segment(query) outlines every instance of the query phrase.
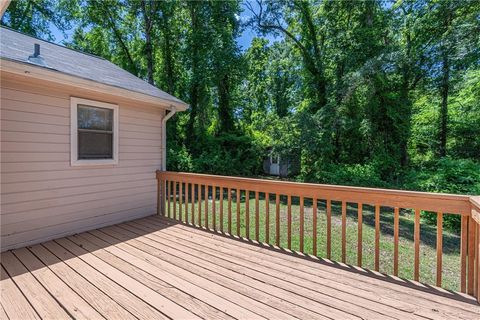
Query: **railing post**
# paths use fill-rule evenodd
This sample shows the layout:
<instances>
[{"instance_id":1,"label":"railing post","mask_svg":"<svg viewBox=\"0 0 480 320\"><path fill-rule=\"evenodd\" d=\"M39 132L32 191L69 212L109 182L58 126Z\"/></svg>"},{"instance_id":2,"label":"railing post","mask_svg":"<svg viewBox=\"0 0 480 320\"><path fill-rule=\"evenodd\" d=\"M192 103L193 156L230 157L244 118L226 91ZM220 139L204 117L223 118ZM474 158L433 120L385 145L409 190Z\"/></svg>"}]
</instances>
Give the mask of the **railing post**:
<instances>
[{"instance_id":1,"label":"railing post","mask_svg":"<svg viewBox=\"0 0 480 320\"><path fill-rule=\"evenodd\" d=\"M473 250L472 255L472 259L474 263L474 271L472 275L473 280L468 280L473 283L473 293L476 298L478 303L480 303L480 197L470 197L471 209L471 215L469 221L473 226L472 228L469 228L469 232L473 232L473 235L469 235L469 240L471 239L475 241L474 245L470 246ZM470 256L469 259L470 262Z\"/></svg>"},{"instance_id":2,"label":"railing post","mask_svg":"<svg viewBox=\"0 0 480 320\"><path fill-rule=\"evenodd\" d=\"M157 185L157 215L165 215L165 191L166 193L165 186L165 182L161 175L161 171L157 169L156 173Z\"/></svg>"}]
</instances>

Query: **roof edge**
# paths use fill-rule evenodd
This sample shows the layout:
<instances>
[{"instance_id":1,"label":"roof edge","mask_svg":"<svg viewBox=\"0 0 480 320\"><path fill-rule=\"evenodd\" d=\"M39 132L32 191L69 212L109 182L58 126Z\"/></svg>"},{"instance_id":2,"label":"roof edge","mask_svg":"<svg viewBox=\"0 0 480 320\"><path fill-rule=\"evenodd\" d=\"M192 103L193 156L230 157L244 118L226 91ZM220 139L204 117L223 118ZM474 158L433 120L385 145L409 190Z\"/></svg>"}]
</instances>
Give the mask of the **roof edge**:
<instances>
[{"instance_id":1,"label":"roof edge","mask_svg":"<svg viewBox=\"0 0 480 320\"><path fill-rule=\"evenodd\" d=\"M30 63L4 57L0 57L0 71L26 76L31 78L63 84L68 84L94 91L113 95L125 98L139 100L144 102L158 105L163 108L170 109L173 105L177 111L184 111L188 109L189 105L183 102L153 96L143 93L111 85L106 84L93 80L64 73L54 69L41 67Z\"/></svg>"},{"instance_id":2,"label":"roof edge","mask_svg":"<svg viewBox=\"0 0 480 320\"><path fill-rule=\"evenodd\" d=\"M19 31L5 25L0 25L0 29L4 29L24 36L29 37L42 42L49 44L54 45L63 49L67 49L78 53L86 55L102 60L108 61L108 60L102 57L95 54L78 49L70 47L64 44L58 43L44 39L40 38L40 37L25 33L26 32Z\"/></svg>"}]
</instances>

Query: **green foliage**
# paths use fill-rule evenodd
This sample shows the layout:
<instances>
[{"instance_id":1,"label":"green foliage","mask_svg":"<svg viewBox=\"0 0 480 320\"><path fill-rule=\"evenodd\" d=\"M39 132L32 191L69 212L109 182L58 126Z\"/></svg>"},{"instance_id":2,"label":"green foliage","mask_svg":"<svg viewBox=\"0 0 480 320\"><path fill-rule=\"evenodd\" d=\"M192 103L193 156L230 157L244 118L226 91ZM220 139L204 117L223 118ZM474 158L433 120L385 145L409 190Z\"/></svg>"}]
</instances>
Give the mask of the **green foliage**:
<instances>
[{"instance_id":1,"label":"green foliage","mask_svg":"<svg viewBox=\"0 0 480 320\"><path fill-rule=\"evenodd\" d=\"M303 177L302 180L308 180L320 183L340 185L373 187L387 187L388 185L381 177L376 166L372 164L367 164L363 165L359 164L346 165L332 164L325 164L320 162L314 163L314 175L309 177Z\"/></svg>"},{"instance_id":2,"label":"green foliage","mask_svg":"<svg viewBox=\"0 0 480 320\"><path fill-rule=\"evenodd\" d=\"M193 171L198 172L210 173L223 175L246 176L250 176L260 174L263 153L261 147L256 144L248 135L241 136L230 134L223 134L217 137L209 137L205 143L204 148L195 160L193 167Z\"/></svg>"},{"instance_id":3,"label":"green foliage","mask_svg":"<svg viewBox=\"0 0 480 320\"><path fill-rule=\"evenodd\" d=\"M68 0L13 0L10 4L2 18L1 24L30 35L50 40L54 39L50 24L52 24L62 32L72 27L71 22L77 17L78 11L77 2Z\"/></svg>"},{"instance_id":4,"label":"green foliage","mask_svg":"<svg viewBox=\"0 0 480 320\"><path fill-rule=\"evenodd\" d=\"M469 159L461 159L443 158L438 160L426 161L413 168L408 179L412 182L405 184L409 189L422 191L451 193L458 194L480 194L480 163Z\"/></svg>"},{"instance_id":5,"label":"green foliage","mask_svg":"<svg viewBox=\"0 0 480 320\"><path fill-rule=\"evenodd\" d=\"M169 147L167 151L167 166L168 170L172 171L185 172L194 172L192 158L186 147L183 145L175 145Z\"/></svg>"},{"instance_id":6,"label":"green foliage","mask_svg":"<svg viewBox=\"0 0 480 320\"><path fill-rule=\"evenodd\" d=\"M405 187L410 190L450 193L455 194L469 194L476 195L480 194L480 163L469 159L462 159L442 158L442 159L423 162L411 170L407 175ZM454 230L460 230L460 215L444 215L444 227ZM422 217L433 224L436 224L436 213L422 212Z\"/></svg>"}]
</instances>

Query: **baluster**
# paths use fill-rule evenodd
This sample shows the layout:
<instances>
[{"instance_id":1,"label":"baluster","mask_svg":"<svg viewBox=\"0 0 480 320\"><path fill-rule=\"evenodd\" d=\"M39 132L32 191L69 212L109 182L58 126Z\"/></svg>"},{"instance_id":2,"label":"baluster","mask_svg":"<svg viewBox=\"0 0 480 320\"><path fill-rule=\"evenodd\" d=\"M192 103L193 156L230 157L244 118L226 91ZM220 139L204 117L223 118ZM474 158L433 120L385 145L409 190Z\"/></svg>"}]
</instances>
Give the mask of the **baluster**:
<instances>
[{"instance_id":1,"label":"baluster","mask_svg":"<svg viewBox=\"0 0 480 320\"><path fill-rule=\"evenodd\" d=\"M195 224L195 201L196 195L195 190L197 185L192 183L191 189L192 187L191 194L191 222L194 226Z\"/></svg>"},{"instance_id":2,"label":"baluster","mask_svg":"<svg viewBox=\"0 0 480 320\"><path fill-rule=\"evenodd\" d=\"M237 232L237 236L240 236L240 190L238 189L236 189L236 211L237 219L236 224Z\"/></svg>"},{"instance_id":3,"label":"baluster","mask_svg":"<svg viewBox=\"0 0 480 320\"><path fill-rule=\"evenodd\" d=\"M300 252L304 253L304 197L302 196L300 196Z\"/></svg>"},{"instance_id":4,"label":"baluster","mask_svg":"<svg viewBox=\"0 0 480 320\"><path fill-rule=\"evenodd\" d=\"M327 249L326 247L327 255L327 259L331 259L331 200L327 199L326 209L327 221L326 220L327 228L327 238L326 243Z\"/></svg>"},{"instance_id":5,"label":"baluster","mask_svg":"<svg viewBox=\"0 0 480 320\"><path fill-rule=\"evenodd\" d=\"M200 183L198 186L198 224L201 228L202 224L201 218L202 216L202 186Z\"/></svg>"},{"instance_id":6,"label":"baluster","mask_svg":"<svg viewBox=\"0 0 480 320\"><path fill-rule=\"evenodd\" d=\"M475 294L477 298L477 302L480 303L480 225L478 222L476 225L476 263L476 283L475 290L476 288Z\"/></svg>"},{"instance_id":7,"label":"baluster","mask_svg":"<svg viewBox=\"0 0 480 320\"><path fill-rule=\"evenodd\" d=\"M419 273L420 255L420 251L419 253L420 247L420 209L415 209L414 230L414 248L415 252L414 257L414 279L415 281L419 281Z\"/></svg>"},{"instance_id":8,"label":"baluster","mask_svg":"<svg viewBox=\"0 0 480 320\"><path fill-rule=\"evenodd\" d=\"M179 220L182 221L182 206L183 190L183 183L181 182L179 182Z\"/></svg>"},{"instance_id":9,"label":"baluster","mask_svg":"<svg viewBox=\"0 0 480 320\"><path fill-rule=\"evenodd\" d=\"M209 215L208 209L209 195L209 186L207 185L205 185L204 202L204 207L205 205L204 212L204 216L205 216L204 220L204 224L206 229L209 229L209 223L208 219Z\"/></svg>"},{"instance_id":10,"label":"baluster","mask_svg":"<svg viewBox=\"0 0 480 320\"><path fill-rule=\"evenodd\" d=\"M246 229L245 234L247 239L250 239L249 234L250 226L249 207L249 202L250 192L251 191L247 190L245 192L245 220Z\"/></svg>"},{"instance_id":11,"label":"baluster","mask_svg":"<svg viewBox=\"0 0 480 320\"><path fill-rule=\"evenodd\" d=\"M255 193L255 239L258 243L259 239L259 193L257 190Z\"/></svg>"},{"instance_id":12,"label":"baluster","mask_svg":"<svg viewBox=\"0 0 480 320\"><path fill-rule=\"evenodd\" d=\"M188 223L188 211L189 187L189 183L186 182L185 185L185 222Z\"/></svg>"},{"instance_id":13,"label":"baluster","mask_svg":"<svg viewBox=\"0 0 480 320\"><path fill-rule=\"evenodd\" d=\"M164 184L162 179L161 179L157 177L157 215L160 215L161 202L164 197L165 193L162 192Z\"/></svg>"},{"instance_id":14,"label":"baluster","mask_svg":"<svg viewBox=\"0 0 480 320\"><path fill-rule=\"evenodd\" d=\"M358 203L357 216L357 221L358 227L357 225L358 230L357 241L357 264L360 268L362 265L362 252L363 254L362 246L363 243L362 240L363 233L362 235L363 219L363 205L362 203Z\"/></svg>"},{"instance_id":15,"label":"baluster","mask_svg":"<svg viewBox=\"0 0 480 320\"><path fill-rule=\"evenodd\" d=\"M270 195L267 191L267 193L265 193L265 234L265 241L268 245L270 242L270 234L269 232L270 228L270 223L269 219L270 215L269 205L270 199Z\"/></svg>"},{"instance_id":16,"label":"baluster","mask_svg":"<svg viewBox=\"0 0 480 320\"><path fill-rule=\"evenodd\" d=\"M171 193L172 193L171 191L172 183L171 181L167 181L168 185L168 211L167 209L168 213L168 217L171 218Z\"/></svg>"},{"instance_id":17,"label":"baluster","mask_svg":"<svg viewBox=\"0 0 480 320\"><path fill-rule=\"evenodd\" d=\"M292 221L291 202L291 195L288 195L287 202L287 241L288 249L291 249L291 239Z\"/></svg>"},{"instance_id":18,"label":"baluster","mask_svg":"<svg viewBox=\"0 0 480 320\"><path fill-rule=\"evenodd\" d=\"M177 220L176 219L176 207L177 199L176 184L177 184L176 181L173 181L173 186L174 184L173 191L174 198L173 209L173 219Z\"/></svg>"},{"instance_id":19,"label":"baluster","mask_svg":"<svg viewBox=\"0 0 480 320\"><path fill-rule=\"evenodd\" d=\"M341 231L342 237L342 262L345 263L346 261L346 213L347 209L346 205L346 201L342 201L342 233Z\"/></svg>"},{"instance_id":20,"label":"baluster","mask_svg":"<svg viewBox=\"0 0 480 320\"><path fill-rule=\"evenodd\" d=\"M466 293L466 278L467 262L467 258L468 236L468 216L462 215L461 220L461 275L461 291L462 293Z\"/></svg>"},{"instance_id":21,"label":"baluster","mask_svg":"<svg viewBox=\"0 0 480 320\"><path fill-rule=\"evenodd\" d=\"M443 213L438 211L437 216L437 241L436 245L437 257L436 281L436 285L440 287L442 282L442 262L443 240L443 235L442 231L443 227Z\"/></svg>"},{"instance_id":22,"label":"baluster","mask_svg":"<svg viewBox=\"0 0 480 320\"><path fill-rule=\"evenodd\" d=\"M213 230L216 231L216 186L214 185L212 185L212 218Z\"/></svg>"},{"instance_id":23,"label":"baluster","mask_svg":"<svg viewBox=\"0 0 480 320\"><path fill-rule=\"evenodd\" d=\"M312 237L313 245L313 255L316 256L317 256L317 199L315 198L313 198L313 209L312 207L313 215L313 239Z\"/></svg>"},{"instance_id":24,"label":"baluster","mask_svg":"<svg viewBox=\"0 0 480 320\"><path fill-rule=\"evenodd\" d=\"M276 245L279 246L280 246L280 196L277 192L276 197Z\"/></svg>"},{"instance_id":25,"label":"baluster","mask_svg":"<svg viewBox=\"0 0 480 320\"><path fill-rule=\"evenodd\" d=\"M469 217L468 226L468 263L467 268L468 266L467 272L468 270L467 294L472 295L474 294L474 273L475 275L474 269L475 263L474 265L475 257L475 238L476 224L475 220L471 217Z\"/></svg>"},{"instance_id":26,"label":"baluster","mask_svg":"<svg viewBox=\"0 0 480 320\"><path fill-rule=\"evenodd\" d=\"M227 194L228 202L228 232L230 236L232 233L232 214L231 197L231 190L232 189L228 188L228 196Z\"/></svg>"},{"instance_id":27,"label":"baluster","mask_svg":"<svg viewBox=\"0 0 480 320\"><path fill-rule=\"evenodd\" d=\"M375 271L379 271L379 267L380 247L380 207L377 203L375 206Z\"/></svg>"},{"instance_id":28,"label":"baluster","mask_svg":"<svg viewBox=\"0 0 480 320\"><path fill-rule=\"evenodd\" d=\"M219 209L220 211L220 230L223 234L224 229L223 227L224 223L223 212L224 207L223 204L224 195L224 191L223 187L220 187L220 199L219 197L220 205Z\"/></svg>"},{"instance_id":29,"label":"baluster","mask_svg":"<svg viewBox=\"0 0 480 320\"><path fill-rule=\"evenodd\" d=\"M394 211L394 275L398 277L398 267L399 247L399 208L395 206Z\"/></svg>"}]
</instances>

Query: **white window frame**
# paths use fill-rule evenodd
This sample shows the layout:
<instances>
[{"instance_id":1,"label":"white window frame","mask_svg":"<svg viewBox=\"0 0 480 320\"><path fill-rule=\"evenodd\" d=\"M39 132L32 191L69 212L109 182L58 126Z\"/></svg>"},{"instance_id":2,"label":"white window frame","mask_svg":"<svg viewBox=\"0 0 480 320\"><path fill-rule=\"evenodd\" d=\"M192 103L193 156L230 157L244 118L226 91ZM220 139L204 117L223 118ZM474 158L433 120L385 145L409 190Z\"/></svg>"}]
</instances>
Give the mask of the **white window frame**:
<instances>
[{"instance_id":1,"label":"white window frame","mask_svg":"<svg viewBox=\"0 0 480 320\"><path fill-rule=\"evenodd\" d=\"M70 129L71 154L70 158L71 162L71 166L84 166L107 165L114 165L118 164L119 124L119 110L118 105L114 104L79 98L71 97L71 109L70 116L71 120ZM78 159L78 105L85 105L89 106L109 109L113 109L113 153L112 151L113 159Z\"/></svg>"}]
</instances>

